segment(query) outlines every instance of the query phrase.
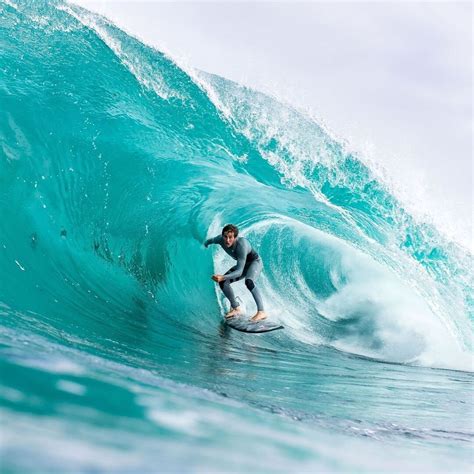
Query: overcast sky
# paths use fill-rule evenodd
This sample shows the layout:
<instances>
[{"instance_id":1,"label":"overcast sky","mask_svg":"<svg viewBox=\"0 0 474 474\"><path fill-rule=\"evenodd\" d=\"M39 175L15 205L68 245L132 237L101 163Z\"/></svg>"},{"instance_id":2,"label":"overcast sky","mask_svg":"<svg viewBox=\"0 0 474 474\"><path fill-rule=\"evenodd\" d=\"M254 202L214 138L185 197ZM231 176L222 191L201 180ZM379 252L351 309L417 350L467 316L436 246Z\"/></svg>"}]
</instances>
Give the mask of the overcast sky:
<instances>
[{"instance_id":1,"label":"overcast sky","mask_svg":"<svg viewBox=\"0 0 474 474\"><path fill-rule=\"evenodd\" d=\"M436 2L278 2L163 2L99 1L77 0L79 4L105 15L134 35L192 66L274 94L295 105L311 111L337 136L349 141L353 147L384 166L395 181L403 198L416 204L419 211L431 213L444 229L456 235L466 244L471 240L472 220L472 102L472 3Z\"/></svg>"}]
</instances>

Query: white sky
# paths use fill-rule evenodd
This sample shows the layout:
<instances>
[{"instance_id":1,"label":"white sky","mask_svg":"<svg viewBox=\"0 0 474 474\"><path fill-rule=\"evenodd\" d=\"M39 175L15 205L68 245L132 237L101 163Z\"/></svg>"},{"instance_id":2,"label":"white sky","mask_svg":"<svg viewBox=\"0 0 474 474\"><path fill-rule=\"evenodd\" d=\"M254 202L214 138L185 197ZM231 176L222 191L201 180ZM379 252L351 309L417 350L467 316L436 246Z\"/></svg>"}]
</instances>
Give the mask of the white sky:
<instances>
[{"instance_id":1,"label":"white sky","mask_svg":"<svg viewBox=\"0 0 474 474\"><path fill-rule=\"evenodd\" d=\"M274 94L295 105L309 110L334 132L368 157L382 164L397 183L398 193L421 212L429 212L445 231L471 246L473 196L472 191L473 108L472 65L472 4L468 2L277 2L155 2L74 0L79 4L105 15L127 31L192 66Z\"/></svg>"}]
</instances>

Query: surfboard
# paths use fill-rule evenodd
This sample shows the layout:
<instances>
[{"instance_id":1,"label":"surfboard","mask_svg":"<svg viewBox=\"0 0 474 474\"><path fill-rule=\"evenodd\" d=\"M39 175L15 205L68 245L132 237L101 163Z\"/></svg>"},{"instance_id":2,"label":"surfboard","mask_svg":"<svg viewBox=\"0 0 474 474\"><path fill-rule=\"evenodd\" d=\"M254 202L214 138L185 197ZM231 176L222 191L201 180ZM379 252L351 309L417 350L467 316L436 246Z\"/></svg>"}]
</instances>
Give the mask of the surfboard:
<instances>
[{"instance_id":1,"label":"surfboard","mask_svg":"<svg viewBox=\"0 0 474 474\"><path fill-rule=\"evenodd\" d=\"M226 325L238 331L249 333L261 333L268 332L280 329L284 329L284 326L266 319L258 322L251 322L247 316L238 316L228 319L224 319Z\"/></svg>"}]
</instances>

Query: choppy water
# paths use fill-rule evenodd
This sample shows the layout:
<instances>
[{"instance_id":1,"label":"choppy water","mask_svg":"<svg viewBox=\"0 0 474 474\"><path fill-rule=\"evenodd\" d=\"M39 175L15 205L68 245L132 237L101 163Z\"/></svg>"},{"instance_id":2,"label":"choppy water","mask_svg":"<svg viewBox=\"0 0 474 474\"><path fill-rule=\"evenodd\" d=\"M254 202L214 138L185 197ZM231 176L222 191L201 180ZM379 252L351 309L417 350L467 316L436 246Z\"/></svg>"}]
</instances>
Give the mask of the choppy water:
<instances>
[{"instance_id":1,"label":"choppy water","mask_svg":"<svg viewBox=\"0 0 474 474\"><path fill-rule=\"evenodd\" d=\"M473 416L472 383L472 255L412 215L360 157L350 153L313 120L267 96L213 75L183 69L162 53L140 43L100 17L75 6L53 2L7 2L0 3L0 263L1 465L4 472L45 471L157 471L168 472L275 471L471 471L472 465ZM287 329L264 335L245 335L225 328L220 321L224 303L209 276L232 265L221 250L203 248L202 242L230 221L237 224L262 256L265 269L259 283L269 314ZM249 314L254 309L243 284L237 290Z\"/></svg>"}]
</instances>

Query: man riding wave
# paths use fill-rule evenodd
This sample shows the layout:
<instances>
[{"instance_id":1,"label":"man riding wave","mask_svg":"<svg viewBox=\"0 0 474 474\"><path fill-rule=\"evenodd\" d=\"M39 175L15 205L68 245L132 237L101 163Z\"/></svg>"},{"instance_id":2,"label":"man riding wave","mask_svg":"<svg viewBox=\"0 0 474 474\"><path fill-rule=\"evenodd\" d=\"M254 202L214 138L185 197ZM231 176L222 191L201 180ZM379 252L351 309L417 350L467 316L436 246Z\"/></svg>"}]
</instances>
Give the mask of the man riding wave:
<instances>
[{"instance_id":1,"label":"man riding wave","mask_svg":"<svg viewBox=\"0 0 474 474\"><path fill-rule=\"evenodd\" d=\"M224 294L230 302L231 307L225 316L227 320L241 314L241 309L235 298L231 284L245 278L245 285L251 293L257 306L257 313L250 319L253 322L264 320L267 316L264 310L263 304L260 293L255 283L262 270L263 266L261 258L251 246L247 239L238 236L239 230L235 225L229 224L223 227L221 235L208 239L204 244L206 248L212 244L219 244L227 254L237 261L237 264L231 268L223 275L216 274L211 277L214 281L218 283Z\"/></svg>"}]
</instances>

